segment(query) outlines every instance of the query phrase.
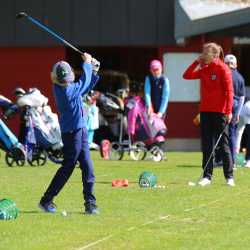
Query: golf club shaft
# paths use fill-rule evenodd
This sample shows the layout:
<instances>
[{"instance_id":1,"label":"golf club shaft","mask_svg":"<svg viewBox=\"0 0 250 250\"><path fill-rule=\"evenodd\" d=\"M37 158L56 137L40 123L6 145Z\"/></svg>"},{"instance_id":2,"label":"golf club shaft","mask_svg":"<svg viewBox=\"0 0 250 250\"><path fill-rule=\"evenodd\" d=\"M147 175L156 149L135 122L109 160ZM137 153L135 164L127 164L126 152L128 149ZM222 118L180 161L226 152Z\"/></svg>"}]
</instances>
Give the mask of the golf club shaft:
<instances>
[{"instance_id":1,"label":"golf club shaft","mask_svg":"<svg viewBox=\"0 0 250 250\"><path fill-rule=\"evenodd\" d=\"M28 13L22 12L17 15L17 18L20 18L25 17L31 22L39 27L43 30L47 32L54 37L60 41L64 44L82 55L85 53L81 51L81 50L76 47L59 35L47 26L41 23L41 22L27 14ZM100 62L93 58L92 61L92 65L98 67L100 67Z\"/></svg>"},{"instance_id":2,"label":"golf club shaft","mask_svg":"<svg viewBox=\"0 0 250 250\"><path fill-rule=\"evenodd\" d=\"M229 124L227 123L220 134L216 142L210 155L203 169L202 176L198 179L200 180L204 174L204 173L207 168L209 163L212 158L219 143L225 131Z\"/></svg>"},{"instance_id":3,"label":"golf club shaft","mask_svg":"<svg viewBox=\"0 0 250 250\"><path fill-rule=\"evenodd\" d=\"M35 24L41 28L42 29L46 31L53 36L63 43L71 48L77 52L83 55L85 53L81 51L66 40L62 38L62 37L45 25L40 22L34 18L28 15L25 17L34 24Z\"/></svg>"}]
</instances>

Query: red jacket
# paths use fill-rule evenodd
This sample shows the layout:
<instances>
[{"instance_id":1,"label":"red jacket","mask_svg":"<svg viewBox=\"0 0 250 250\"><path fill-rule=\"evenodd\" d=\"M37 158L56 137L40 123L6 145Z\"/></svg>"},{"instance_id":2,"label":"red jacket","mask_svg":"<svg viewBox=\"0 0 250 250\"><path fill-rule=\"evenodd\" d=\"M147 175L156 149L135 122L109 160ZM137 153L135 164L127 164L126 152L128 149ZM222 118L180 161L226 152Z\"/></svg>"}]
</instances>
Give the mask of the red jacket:
<instances>
[{"instance_id":1,"label":"red jacket","mask_svg":"<svg viewBox=\"0 0 250 250\"><path fill-rule=\"evenodd\" d=\"M228 115L232 113L233 99L233 88L231 71L227 65L223 63L220 59L215 59L213 62L207 65L202 65L197 69L196 69L199 64L199 61L194 61L188 68L183 75L183 78L188 80L191 79L201 79L201 97L200 112L218 112L223 113Z\"/></svg>"}]
</instances>

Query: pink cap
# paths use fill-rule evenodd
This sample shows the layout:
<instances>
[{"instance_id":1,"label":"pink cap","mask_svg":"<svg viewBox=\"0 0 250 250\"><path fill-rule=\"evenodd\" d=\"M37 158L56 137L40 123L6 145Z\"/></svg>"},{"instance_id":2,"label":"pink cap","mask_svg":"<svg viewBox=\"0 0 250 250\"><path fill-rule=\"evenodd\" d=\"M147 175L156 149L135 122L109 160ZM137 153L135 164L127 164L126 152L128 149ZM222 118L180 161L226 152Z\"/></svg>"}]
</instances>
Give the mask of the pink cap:
<instances>
[{"instance_id":1,"label":"pink cap","mask_svg":"<svg viewBox=\"0 0 250 250\"><path fill-rule=\"evenodd\" d=\"M162 69L162 65L160 61L158 60L152 60L150 63L150 69Z\"/></svg>"}]
</instances>

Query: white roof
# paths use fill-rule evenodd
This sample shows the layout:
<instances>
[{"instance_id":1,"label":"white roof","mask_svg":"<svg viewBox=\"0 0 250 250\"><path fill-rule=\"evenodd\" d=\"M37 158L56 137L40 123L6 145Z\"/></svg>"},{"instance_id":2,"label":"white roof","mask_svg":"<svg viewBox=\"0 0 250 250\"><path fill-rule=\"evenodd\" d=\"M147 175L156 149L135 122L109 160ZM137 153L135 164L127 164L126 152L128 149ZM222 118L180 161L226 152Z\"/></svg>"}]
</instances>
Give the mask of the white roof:
<instances>
[{"instance_id":1,"label":"white roof","mask_svg":"<svg viewBox=\"0 0 250 250\"><path fill-rule=\"evenodd\" d=\"M191 20L195 20L213 16L227 13L248 8L250 7L250 0L179 0L179 2L183 9L189 17Z\"/></svg>"}]
</instances>

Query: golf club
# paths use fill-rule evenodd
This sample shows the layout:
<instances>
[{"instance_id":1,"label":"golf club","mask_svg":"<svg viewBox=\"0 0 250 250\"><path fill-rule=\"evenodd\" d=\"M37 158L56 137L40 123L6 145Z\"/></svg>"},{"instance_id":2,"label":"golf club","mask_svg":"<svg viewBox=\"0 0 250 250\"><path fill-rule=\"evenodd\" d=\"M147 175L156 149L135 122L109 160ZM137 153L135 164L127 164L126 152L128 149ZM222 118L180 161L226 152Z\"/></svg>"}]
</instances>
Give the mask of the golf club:
<instances>
[{"instance_id":1,"label":"golf club","mask_svg":"<svg viewBox=\"0 0 250 250\"><path fill-rule=\"evenodd\" d=\"M25 12L20 12L16 15L16 19L26 18L31 22L39 27L43 30L47 32L54 37L60 41L64 44L82 55L85 53L81 51L81 50L76 47L59 35L47 26L41 23L41 22L29 15ZM92 65L98 70L100 66L100 62L93 58L92 61Z\"/></svg>"},{"instance_id":2,"label":"golf club","mask_svg":"<svg viewBox=\"0 0 250 250\"><path fill-rule=\"evenodd\" d=\"M227 123L220 134L219 135L218 139L217 140L209 157L204 167L201 175L197 181L195 182L193 182L189 181L188 184L190 186L196 186L201 178L203 177L204 173L207 168L210 161L213 156L218 145L220 141L222 136L229 124Z\"/></svg>"}]
</instances>

